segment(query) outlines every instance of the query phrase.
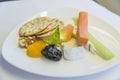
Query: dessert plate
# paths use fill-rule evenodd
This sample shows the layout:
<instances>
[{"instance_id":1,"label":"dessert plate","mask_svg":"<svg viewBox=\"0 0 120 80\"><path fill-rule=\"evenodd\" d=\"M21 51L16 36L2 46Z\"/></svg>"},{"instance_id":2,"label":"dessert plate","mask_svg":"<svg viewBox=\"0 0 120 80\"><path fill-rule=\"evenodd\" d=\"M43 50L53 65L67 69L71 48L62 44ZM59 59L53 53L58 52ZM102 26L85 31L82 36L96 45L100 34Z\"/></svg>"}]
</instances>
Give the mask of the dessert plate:
<instances>
[{"instance_id":1,"label":"dessert plate","mask_svg":"<svg viewBox=\"0 0 120 80\"><path fill-rule=\"evenodd\" d=\"M40 75L48 76L53 77L77 77L84 76L97 73L113 67L114 66L120 63L120 33L119 33L110 25L103 20L91 14L89 14L89 28L88 30L105 45L115 54L115 57L113 59L109 60L105 60L98 56L99 55L94 55L85 50L84 51L85 56L81 59L72 61L68 61L63 59L57 62L48 60L44 58L31 58L26 55L26 49L20 48L18 45L18 31L21 26L26 22L32 19L40 16L39 12L38 14L29 19L25 21L21 24L17 26L16 27L8 36L5 41L2 50L2 55L5 60L16 67L25 71ZM59 8L59 9L47 11L47 16L60 19L61 20L66 24L68 24L69 23L74 25L74 23L72 19L74 17L78 17L78 13L81 11L73 8Z\"/></svg>"}]
</instances>

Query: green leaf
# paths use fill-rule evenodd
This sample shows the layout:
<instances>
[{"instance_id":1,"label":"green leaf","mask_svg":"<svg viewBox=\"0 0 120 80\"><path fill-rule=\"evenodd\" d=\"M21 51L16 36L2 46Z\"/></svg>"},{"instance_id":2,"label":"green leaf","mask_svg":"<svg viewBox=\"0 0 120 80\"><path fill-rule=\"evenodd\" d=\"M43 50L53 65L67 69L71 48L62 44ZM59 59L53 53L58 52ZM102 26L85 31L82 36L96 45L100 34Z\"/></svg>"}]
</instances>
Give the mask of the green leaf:
<instances>
[{"instance_id":1,"label":"green leaf","mask_svg":"<svg viewBox=\"0 0 120 80\"><path fill-rule=\"evenodd\" d=\"M60 44L60 32L58 26L52 35L51 39L47 40L44 39L43 41L48 44L50 45L51 44L56 44L56 46L59 42Z\"/></svg>"},{"instance_id":2,"label":"green leaf","mask_svg":"<svg viewBox=\"0 0 120 80\"><path fill-rule=\"evenodd\" d=\"M72 20L73 20L75 25L79 24L78 23L78 18L74 18L76 17L72 18Z\"/></svg>"}]
</instances>

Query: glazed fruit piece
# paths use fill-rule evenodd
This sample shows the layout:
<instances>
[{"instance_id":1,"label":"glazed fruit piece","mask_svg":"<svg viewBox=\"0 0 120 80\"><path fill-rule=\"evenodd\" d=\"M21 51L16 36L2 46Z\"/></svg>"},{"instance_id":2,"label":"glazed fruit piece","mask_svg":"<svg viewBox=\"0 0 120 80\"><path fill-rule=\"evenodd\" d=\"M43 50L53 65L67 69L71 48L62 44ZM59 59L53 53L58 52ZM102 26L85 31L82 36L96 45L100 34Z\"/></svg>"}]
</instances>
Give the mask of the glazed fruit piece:
<instances>
[{"instance_id":1,"label":"glazed fruit piece","mask_svg":"<svg viewBox=\"0 0 120 80\"><path fill-rule=\"evenodd\" d=\"M60 60L62 56L62 52L61 51L57 49L55 45L50 45L48 46L47 46L43 49L41 53L47 58L54 61L59 61Z\"/></svg>"},{"instance_id":2,"label":"glazed fruit piece","mask_svg":"<svg viewBox=\"0 0 120 80\"><path fill-rule=\"evenodd\" d=\"M40 42L35 42L27 47L27 55L34 58L38 58L43 56L41 53L42 50L46 47L46 43L39 41Z\"/></svg>"},{"instance_id":3,"label":"glazed fruit piece","mask_svg":"<svg viewBox=\"0 0 120 80\"><path fill-rule=\"evenodd\" d=\"M61 41L66 42L70 40L72 38L73 32L74 27L70 24L69 24L63 28L60 32L60 37Z\"/></svg>"}]
</instances>

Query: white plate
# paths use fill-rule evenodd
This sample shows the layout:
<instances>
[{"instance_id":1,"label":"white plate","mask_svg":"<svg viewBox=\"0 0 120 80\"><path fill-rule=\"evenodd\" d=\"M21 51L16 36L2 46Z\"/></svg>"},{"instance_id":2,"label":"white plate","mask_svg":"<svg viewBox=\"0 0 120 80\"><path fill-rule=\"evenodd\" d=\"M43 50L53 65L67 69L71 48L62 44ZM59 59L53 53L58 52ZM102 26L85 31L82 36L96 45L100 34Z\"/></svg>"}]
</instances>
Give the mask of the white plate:
<instances>
[{"instance_id":1,"label":"white plate","mask_svg":"<svg viewBox=\"0 0 120 80\"><path fill-rule=\"evenodd\" d=\"M120 35L114 28L104 21L93 15L89 14L89 31L94 35L109 48L113 51L115 55L116 55L114 59L108 61L104 60L100 57L96 55L92 55L92 54L86 51L84 51L85 53L85 58L81 60L71 61L67 61L63 59L61 61L57 62L51 61L44 58L31 58L26 55L26 50L19 47L18 46L17 42L18 36L18 31L21 26L22 25L20 25L13 30L7 38L4 43L2 50L2 54L5 60L9 62L11 64L23 70L40 75L55 77L71 77L84 76L100 72L110 68L116 65L120 62L120 41ZM63 8L55 10L51 11L48 11L48 16L51 17L57 18L64 21L66 25L67 24L69 23L74 24L72 20L73 17L78 17L79 10L71 8ZM37 15L35 15L34 18L37 16L39 16L39 14Z\"/></svg>"}]
</instances>

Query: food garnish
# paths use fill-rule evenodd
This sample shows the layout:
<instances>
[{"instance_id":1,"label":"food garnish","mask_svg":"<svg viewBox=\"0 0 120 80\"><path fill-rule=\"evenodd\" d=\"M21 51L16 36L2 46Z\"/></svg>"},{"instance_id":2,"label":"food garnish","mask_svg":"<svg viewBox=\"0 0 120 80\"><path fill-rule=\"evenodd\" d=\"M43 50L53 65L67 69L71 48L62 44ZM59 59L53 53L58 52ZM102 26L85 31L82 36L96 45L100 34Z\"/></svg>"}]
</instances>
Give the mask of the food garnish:
<instances>
[{"instance_id":1,"label":"food garnish","mask_svg":"<svg viewBox=\"0 0 120 80\"><path fill-rule=\"evenodd\" d=\"M50 39L42 39L44 42L50 45L51 44L56 44L56 45L60 43L60 32L58 26L52 35Z\"/></svg>"},{"instance_id":2,"label":"food garnish","mask_svg":"<svg viewBox=\"0 0 120 80\"><path fill-rule=\"evenodd\" d=\"M75 17L71 19L73 20L75 25L78 25L78 18Z\"/></svg>"},{"instance_id":3,"label":"food garnish","mask_svg":"<svg viewBox=\"0 0 120 80\"><path fill-rule=\"evenodd\" d=\"M47 44L41 41L36 41L38 42L35 42L27 47L27 51L26 52L29 57L38 58L43 56L41 53L41 52L47 45Z\"/></svg>"}]
</instances>

